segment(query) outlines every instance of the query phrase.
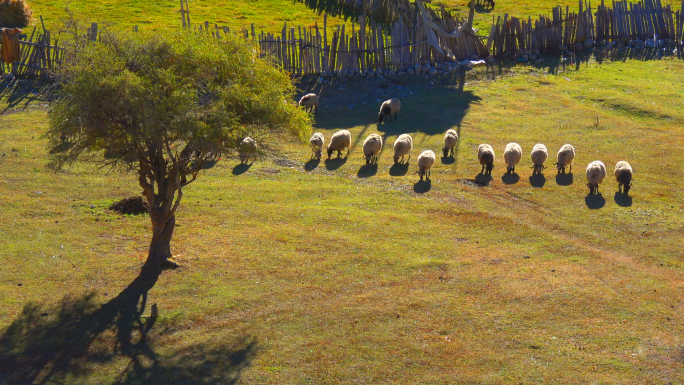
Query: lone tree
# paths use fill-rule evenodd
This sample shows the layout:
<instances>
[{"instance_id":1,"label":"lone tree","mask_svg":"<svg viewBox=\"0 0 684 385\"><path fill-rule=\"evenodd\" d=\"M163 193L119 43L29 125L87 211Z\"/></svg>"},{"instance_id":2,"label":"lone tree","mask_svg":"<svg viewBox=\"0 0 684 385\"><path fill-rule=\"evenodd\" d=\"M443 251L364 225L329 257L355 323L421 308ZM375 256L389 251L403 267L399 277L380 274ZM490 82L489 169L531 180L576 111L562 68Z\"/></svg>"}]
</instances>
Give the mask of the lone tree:
<instances>
[{"instance_id":1,"label":"lone tree","mask_svg":"<svg viewBox=\"0 0 684 385\"><path fill-rule=\"evenodd\" d=\"M173 267L170 243L175 225L175 214L182 199L184 187L195 181L204 166L234 152L244 137L286 133L304 138L310 129L309 117L292 102L294 86L285 72L258 56L255 46L243 39L227 36L220 39L184 32L163 35L138 33L134 35L105 33L101 42L90 44L71 57L62 74L64 83L59 101L50 112L48 136L51 147L64 149L52 159L51 166L57 170L76 161L94 162L124 172L135 172L149 206L153 233L148 256L143 269L157 272L166 267Z\"/></svg>"}]
</instances>

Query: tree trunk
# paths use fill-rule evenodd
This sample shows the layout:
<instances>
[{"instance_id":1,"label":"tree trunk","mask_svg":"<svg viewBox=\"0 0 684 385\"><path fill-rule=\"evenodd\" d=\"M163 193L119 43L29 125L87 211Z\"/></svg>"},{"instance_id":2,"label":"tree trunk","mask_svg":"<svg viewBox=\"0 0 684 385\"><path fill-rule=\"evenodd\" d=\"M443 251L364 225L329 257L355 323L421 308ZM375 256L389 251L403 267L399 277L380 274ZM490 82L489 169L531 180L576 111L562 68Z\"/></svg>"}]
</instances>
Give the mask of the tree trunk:
<instances>
[{"instance_id":1,"label":"tree trunk","mask_svg":"<svg viewBox=\"0 0 684 385\"><path fill-rule=\"evenodd\" d=\"M172 214L166 218L159 218L158 214L150 212L150 216L152 220L153 234L149 250L148 257L143 269L148 269L152 271L159 271L165 268L173 268L178 266L175 263L169 260L172 256L170 249L170 244L175 224L175 214Z\"/></svg>"}]
</instances>

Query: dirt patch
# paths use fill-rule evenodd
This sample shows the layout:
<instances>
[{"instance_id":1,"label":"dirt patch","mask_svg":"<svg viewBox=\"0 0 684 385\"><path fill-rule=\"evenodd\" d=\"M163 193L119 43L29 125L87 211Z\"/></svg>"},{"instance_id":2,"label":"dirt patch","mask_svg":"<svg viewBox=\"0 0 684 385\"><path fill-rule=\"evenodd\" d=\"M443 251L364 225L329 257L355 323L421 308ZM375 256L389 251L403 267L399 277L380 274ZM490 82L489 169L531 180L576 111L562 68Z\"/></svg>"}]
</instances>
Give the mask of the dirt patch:
<instances>
[{"instance_id":1,"label":"dirt patch","mask_svg":"<svg viewBox=\"0 0 684 385\"><path fill-rule=\"evenodd\" d=\"M149 205L142 197L136 196L134 197L128 197L121 200L112 204L109 209L117 213L127 215L143 214L149 212Z\"/></svg>"}]
</instances>

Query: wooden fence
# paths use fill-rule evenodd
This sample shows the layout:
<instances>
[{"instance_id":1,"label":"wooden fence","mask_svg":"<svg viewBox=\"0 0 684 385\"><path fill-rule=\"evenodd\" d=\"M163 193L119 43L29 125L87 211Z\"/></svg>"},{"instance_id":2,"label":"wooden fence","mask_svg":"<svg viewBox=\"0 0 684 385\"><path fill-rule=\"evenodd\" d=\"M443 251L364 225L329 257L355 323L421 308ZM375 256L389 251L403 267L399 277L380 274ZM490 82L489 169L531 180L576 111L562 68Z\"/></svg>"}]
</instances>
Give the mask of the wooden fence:
<instances>
[{"instance_id":1,"label":"wooden fence","mask_svg":"<svg viewBox=\"0 0 684 385\"><path fill-rule=\"evenodd\" d=\"M57 36L53 41L50 31L44 30L39 30L35 26L29 35L27 34L27 39L18 41L20 52L20 61L12 63L6 63L0 57L0 75L12 73L16 76L25 77L40 77L44 79L49 78L63 61L66 49L58 46L59 40ZM0 46L3 44L0 38Z\"/></svg>"},{"instance_id":2,"label":"wooden fence","mask_svg":"<svg viewBox=\"0 0 684 385\"><path fill-rule=\"evenodd\" d=\"M681 44L684 37L684 0L679 10L673 10L671 5L663 6L661 0L642 0L634 3L623 0L616 0L607 5L605 0L594 10L587 0L579 0L579 12L570 12L569 8L555 7L549 16L521 19L505 15L494 19L488 36L477 35L466 20L461 20L443 8L423 8L421 1L415 2L412 20L408 22L404 16L391 25L384 25L361 18L349 27L341 24L328 34L328 17L324 15L322 29L317 23L311 27L289 27L286 23L278 34L255 31L254 25L237 32L258 44L263 55L270 55L289 72L297 75L341 73L347 75L377 73L425 73L427 67L439 67L467 59L550 53L604 44L610 41L638 40L650 46ZM55 36L43 27L36 27L20 41L21 59L10 65L0 60L0 75L12 72L18 76L49 77L62 62L69 46L59 46L59 35ZM227 27L211 26L208 22L192 25L187 0L181 0L182 27L209 33L218 39L232 31ZM97 23L93 23L83 37L83 42L98 39Z\"/></svg>"},{"instance_id":3,"label":"wooden fence","mask_svg":"<svg viewBox=\"0 0 684 385\"><path fill-rule=\"evenodd\" d=\"M487 48L495 56L501 56L526 53L552 53L569 49L579 49L591 47L595 44L603 45L610 41L645 40L652 46L671 44L681 45L683 38L682 29L684 25L684 0L679 11L673 11L670 5L663 7L660 0L642 0L636 3L629 3L625 0L612 2L612 9L602 0L595 13L592 9L590 3L580 0L578 13L569 12L569 8L555 7L551 16L541 16L537 19L520 19L506 15L497 18L493 23L487 42Z\"/></svg>"},{"instance_id":4,"label":"wooden fence","mask_svg":"<svg viewBox=\"0 0 684 385\"><path fill-rule=\"evenodd\" d=\"M343 25L337 27L328 37L327 18L325 14L321 30L317 24L308 28L284 26L279 34L255 32L254 25L241 31L245 38L253 38L264 54L269 53L289 72L299 75L329 73L333 71L365 75L369 70L396 73L426 66L439 66L446 62L456 62L471 58L502 57L516 55L552 53L602 45L610 41L621 41L631 39L650 40L655 47L661 44L682 44L684 21L684 0L679 11L674 11L670 5L662 6L661 0L644 0L634 3L624 0L612 2L612 9L602 0L598 8L593 9L589 0L579 0L579 12L570 12L569 8L555 7L550 15L524 19L511 17L507 14L494 19L488 36L478 36L468 26L466 21L460 20L442 7L438 10L421 8L431 22L443 31L459 31L463 33L436 34L430 39L430 28L416 7L415 18L408 26L402 17L390 26L366 22L362 17L348 29ZM227 27L211 26L206 23L193 26L196 30L210 32L217 37L230 31ZM191 28L187 0L181 0L181 13L184 28Z\"/></svg>"}]
</instances>

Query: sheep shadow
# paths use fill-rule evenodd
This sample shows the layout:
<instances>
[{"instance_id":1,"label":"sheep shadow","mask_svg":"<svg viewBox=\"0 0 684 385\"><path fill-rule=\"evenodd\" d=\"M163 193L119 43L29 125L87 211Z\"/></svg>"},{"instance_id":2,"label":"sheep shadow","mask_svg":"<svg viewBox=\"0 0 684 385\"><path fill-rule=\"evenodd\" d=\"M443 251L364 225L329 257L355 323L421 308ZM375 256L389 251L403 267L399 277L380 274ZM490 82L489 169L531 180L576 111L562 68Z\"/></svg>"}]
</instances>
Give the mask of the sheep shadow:
<instances>
[{"instance_id":1,"label":"sheep shadow","mask_svg":"<svg viewBox=\"0 0 684 385\"><path fill-rule=\"evenodd\" d=\"M455 163L456 161L454 156L445 157L443 156L442 155L441 160L442 164L446 165L450 165Z\"/></svg>"},{"instance_id":2,"label":"sheep shadow","mask_svg":"<svg viewBox=\"0 0 684 385\"><path fill-rule=\"evenodd\" d=\"M475 183L481 186L488 186L491 182L493 179L491 175L491 174L484 173L486 174L481 173L477 175L476 175L474 179Z\"/></svg>"},{"instance_id":3,"label":"sheep shadow","mask_svg":"<svg viewBox=\"0 0 684 385\"><path fill-rule=\"evenodd\" d=\"M390 177L391 176L403 176L407 174L409 166L409 165L408 161L407 163L395 163L389 170Z\"/></svg>"},{"instance_id":4,"label":"sheep shadow","mask_svg":"<svg viewBox=\"0 0 684 385\"><path fill-rule=\"evenodd\" d=\"M201 169L204 170L210 169L214 167L218 162L217 160L208 160L202 165Z\"/></svg>"},{"instance_id":5,"label":"sheep shadow","mask_svg":"<svg viewBox=\"0 0 684 385\"><path fill-rule=\"evenodd\" d=\"M256 342L250 338L239 338L222 346L221 342L199 343L176 349L169 353L156 352L156 343L171 327L155 327L159 311L156 305L151 305L150 317L144 317L149 292L155 284L160 274L149 272L141 274L118 295L106 303L100 304L97 298L102 296L95 292L86 293L82 295L67 295L54 304L26 303L21 313L0 333L0 383L32 384L37 383L83 383L105 365L116 365L122 371L115 375L117 383L191 383L200 384L233 383L238 381L242 371L249 366L257 348ZM122 366L118 364L124 361L129 363Z\"/></svg>"},{"instance_id":6,"label":"sheep shadow","mask_svg":"<svg viewBox=\"0 0 684 385\"><path fill-rule=\"evenodd\" d=\"M320 159L316 158L312 158L304 164L304 167L305 171L309 172L312 171L317 168L320 163Z\"/></svg>"},{"instance_id":7,"label":"sheep shadow","mask_svg":"<svg viewBox=\"0 0 684 385\"><path fill-rule=\"evenodd\" d=\"M604 197L603 197L601 193L599 193L595 195L593 194L588 194L585 198L585 203L589 209L599 209L605 206L606 201Z\"/></svg>"},{"instance_id":8,"label":"sheep shadow","mask_svg":"<svg viewBox=\"0 0 684 385\"><path fill-rule=\"evenodd\" d=\"M518 183L520 179L520 176L516 173L511 173L513 174L505 173L501 178L502 182L507 185L510 185Z\"/></svg>"},{"instance_id":9,"label":"sheep shadow","mask_svg":"<svg viewBox=\"0 0 684 385\"><path fill-rule=\"evenodd\" d=\"M529 182L531 186L537 188L541 188L545 186L546 180L545 176L542 174L534 174L529 177Z\"/></svg>"},{"instance_id":10,"label":"sheep shadow","mask_svg":"<svg viewBox=\"0 0 684 385\"><path fill-rule=\"evenodd\" d=\"M57 154L66 152L74 146L74 142L65 141L50 149L49 154Z\"/></svg>"},{"instance_id":11,"label":"sheep shadow","mask_svg":"<svg viewBox=\"0 0 684 385\"><path fill-rule=\"evenodd\" d=\"M237 176L243 174L248 171L251 167L253 163L247 164L249 163L239 163L234 168L233 167L232 174Z\"/></svg>"},{"instance_id":12,"label":"sheep shadow","mask_svg":"<svg viewBox=\"0 0 684 385\"><path fill-rule=\"evenodd\" d=\"M574 174L572 173L558 173L555 178L556 179L556 183L561 186L568 186L573 184L574 182Z\"/></svg>"},{"instance_id":13,"label":"sheep shadow","mask_svg":"<svg viewBox=\"0 0 684 385\"><path fill-rule=\"evenodd\" d=\"M365 178L375 176L377 173L378 167L377 163L373 163L375 164L364 165L360 168L357 174L357 177L361 178Z\"/></svg>"},{"instance_id":14,"label":"sheep shadow","mask_svg":"<svg viewBox=\"0 0 684 385\"><path fill-rule=\"evenodd\" d=\"M431 180L427 179L423 180L420 180L415 183L413 187L415 193L422 194L429 192L431 189Z\"/></svg>"},{"instance_id":15,"label":"sheep shadow","mask_svg":"<svg viewBox=\"0 0 684 385\"><path fill-rule=\"evenodd\" d=\"M632 205L632 197L631 197L627 194L622 193L618 192L615 192L614 199L614 200L619 206L624 207L631 207Z\"/></svg>"},{"instance_id":16,"label":"sheep shadow","mask_svg":"<svg viewBox=\"0 0 684 385\"><path fill-rule=\"evenodd\" d=\"M325 166L327 170L332 171L336 170L342 166L347 162L348 156L344 156L346 157L339 157L327 159L324 162Z\"/></svg>"}]
</instances>

